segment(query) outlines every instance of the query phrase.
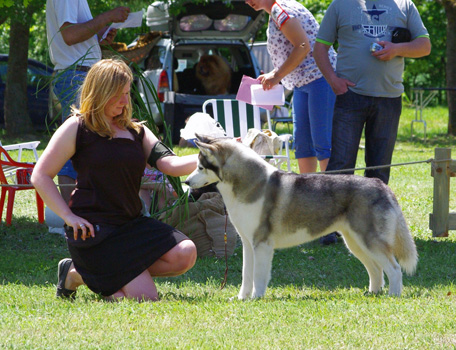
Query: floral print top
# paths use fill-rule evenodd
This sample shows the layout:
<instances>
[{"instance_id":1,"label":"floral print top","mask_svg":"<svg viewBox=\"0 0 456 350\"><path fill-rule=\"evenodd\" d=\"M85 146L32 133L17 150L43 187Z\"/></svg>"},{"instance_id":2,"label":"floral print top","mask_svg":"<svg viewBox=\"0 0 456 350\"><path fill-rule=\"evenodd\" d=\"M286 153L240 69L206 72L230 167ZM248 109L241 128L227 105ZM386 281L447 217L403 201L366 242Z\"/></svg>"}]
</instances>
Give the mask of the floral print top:
<instances>
[{"instance_id":1,"label":"floral print top","mask_svg":"<svg viewBox=\"0 0 456 350\"><path fill-rule=\"evenodd\" d=\"M293 48L292 44L281 31L282 26L291 18L297 18L306 32L312 49L299 66L281 80L285 88L291 90L295 87L301 87L323 76L317 66L313 56L313 48L315 43L315 39L319 29L319 24L309 10L308 10L301 4L294 0L277 0L272 7L267 32L267 48L273 64L276 69L280 68L289 56ZM336 64L336 53L331 46L328 53L331 65L335 68Z\"/></svg>"}]
</instances>

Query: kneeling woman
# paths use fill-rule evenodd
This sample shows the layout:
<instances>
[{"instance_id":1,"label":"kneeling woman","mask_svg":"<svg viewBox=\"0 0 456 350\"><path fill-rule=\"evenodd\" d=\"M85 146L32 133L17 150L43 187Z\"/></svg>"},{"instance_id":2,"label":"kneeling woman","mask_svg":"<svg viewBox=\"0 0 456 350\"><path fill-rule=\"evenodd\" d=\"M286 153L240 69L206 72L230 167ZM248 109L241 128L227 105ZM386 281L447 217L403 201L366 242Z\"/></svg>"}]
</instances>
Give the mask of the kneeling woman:
<instances>
[{"instance_id":1,"label":"kneeling woman","mask_svg":"<svg viewBox=\"0 0 456 350\"><path fill-rule=\"evenodd\" d=\"M130 298L140 300L158 300L158 295L152 276L176 276L184 273L194 266L196 258L196 248L192 241L176 229L158 221L141 215L142 204L138 195L142 177L146 163L168 175L179 176L191 173L196 167L197 155L178 157L158 140L147 127L132 121L132 109L130 97L130 86L134 78L128 66L121 61L108 59L94 64L88 73L81 89L79 110L74 109L71 117L56 131L35 167L32 176L32 182L47 205L65 221L68 246L72 258L60 261L58 269L57 297L74 297L78 286L85 284L93 291L109 298ZM68 206L61 196L53 180L55 176L68 159L72 160L75 169L78 173L77 184Z\"/></svg>"}]
</instances>

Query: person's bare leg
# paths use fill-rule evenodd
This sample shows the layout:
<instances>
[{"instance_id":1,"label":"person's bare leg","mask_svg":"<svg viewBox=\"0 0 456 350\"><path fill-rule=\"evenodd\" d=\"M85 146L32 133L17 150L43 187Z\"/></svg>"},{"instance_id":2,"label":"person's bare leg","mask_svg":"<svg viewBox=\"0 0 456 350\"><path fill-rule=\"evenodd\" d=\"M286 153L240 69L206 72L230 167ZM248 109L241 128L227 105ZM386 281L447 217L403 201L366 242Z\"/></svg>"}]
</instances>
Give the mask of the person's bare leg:
<instances>
[{"instance_id":1,"label":"person's bare leg","mask_svg":"<svg viewBox=\"0 0 456 350\"><path fill-rule=\"evenodd\" d=\"M299 171L302 175L302 173L307 173L316 172L317 168L317 158L315 157L308 157L304 158L300 158L296 159L298 160Z\"/></svg>"},{"instance_id":2,"label":"person's bare leg","mask_svg":"<svg viewBox=\"0 0 456 350\"><path fill-rule=\"evenodd\" d=\"M156 277L167 277L180 275L186 272L193 267L196 261L197 255L196 247L192 240L184 240L178 244L165 254L148 268L150 275Z\"/></svg>"},{"instance_id":3,"label":"person's bare leg","mask_svg":"<svg viewBox=\"0 0 456 350\"><path fill-rule=\"evenodd\" d=\"M68 205L71 195L72 191L74 190L74 186L65 186L68 185L73 185L77 182L74 179L68 176L64 175L60 176L58 176L58 184L61 185L65 185L58 188L60 188L60 192L63 198Z\"/></svg>"},{"instance_id":4,"label":"person's bare leg","mask_svg":"<svg viewBox=\"0 0 456 350\"><path fill-rule=\"evenodd\" d=\"M320 171L325 171L327 167L329 162L329 158L327 158L319 161Z\"/></svg>"},{"instance_id":5,"label":"person's bare leg","mask_svg":"<svg viewBox=\"0 0 456 350\"><path fill-rule=\"evenodd\" d=\"M159 299L157 290L154 282L149 272L146 270L138 276L111 296L104 299L114 301L118 301L124 298L130 299L134 299L138 301L156 301Z\"/></svg>"},{"instance_id":6,"label":"person's bare leg","mask_svg":"<svg viewBox=\"0 0 456 350\"><path fill-rule=\"evenodd\" d=\"M84 285L85 284L81 276L76 270L73 263L72 262L65 281L65 288L69 290L76 290L80 285Z\"/></svg>"},{"instance_id":7,"label":"person's bare leg","mask_svg":"<svg viewBox=\"0 0 456 350\"><path fill-rule=\"evenodd\" d=\"M107 300L117 301L123 298L134 299L139 301L148 300L154 301L158 300L158 293L154 282L151 276L177 276L184 273L194 266L197 256L196 247L191 240L186 240L179 243L164 255L146 270L110 297L104 298ZM81 277L72 264L68 273L65 283L65 288L72 290L76 290L76 288L84 283Z\"/></svg>"}]
</instances>

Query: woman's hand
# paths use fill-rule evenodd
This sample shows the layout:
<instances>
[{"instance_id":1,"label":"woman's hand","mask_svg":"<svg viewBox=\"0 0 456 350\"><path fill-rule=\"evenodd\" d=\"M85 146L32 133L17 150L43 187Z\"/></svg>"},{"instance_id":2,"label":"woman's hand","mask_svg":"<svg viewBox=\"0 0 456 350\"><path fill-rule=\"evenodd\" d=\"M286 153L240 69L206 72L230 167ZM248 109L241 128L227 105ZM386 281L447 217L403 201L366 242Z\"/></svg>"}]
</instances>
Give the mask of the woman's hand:
<instances>
[{"instance_id":1,"label":"woman's hand","mask_svg":"<svg viewBox=\"0 0 456 350\"><path fill-rule=\"evenodd\" d=\"M78 233L81 233L81 237L83 241L90 235L93 239L95 236L95 232L92 224L88 222L88 221L76 215L71 213L71 214L64 218L66 225L73 228L74 237L74 241L78 239Z\"/></svg>"},{"instance_id":2,"label":"woman's hand","mask_svg":"<svg viewBox=\"0 0 456 350\"><path fill-rule=\"evenodd\" d=\"M264 74L263 74L258 77L258 79L262 85L264 90L268 90L272 89L275 85L280 83L281 79L277 77L276 76L275 74L276 70L274 70L268 73Z\"/></svg>"}]
</instances>

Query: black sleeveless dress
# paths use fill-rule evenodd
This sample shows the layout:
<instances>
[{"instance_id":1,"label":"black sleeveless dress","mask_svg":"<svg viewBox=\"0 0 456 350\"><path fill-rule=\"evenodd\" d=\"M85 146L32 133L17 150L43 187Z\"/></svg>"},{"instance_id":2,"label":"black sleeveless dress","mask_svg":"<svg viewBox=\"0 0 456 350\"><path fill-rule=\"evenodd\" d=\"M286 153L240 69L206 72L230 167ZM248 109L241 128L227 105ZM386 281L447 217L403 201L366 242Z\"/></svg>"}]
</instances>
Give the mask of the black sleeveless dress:
<instances>
[{"instance_id":1,"label":"black sleeveless dress","mask_svg":"<svg viewBox=\"0 0 456 350\"><path fill-rule=\"evenodd\" d=\"M159 221L141 215L142 206L139 196L141 180L146 164L146 157L143 151L142 144L144 129L139 132L129 129L135 139L102 137L87 128L80 117L76 142L76 152L72 158L73 165L78 174L76 187L71 197L70 208L75 214L88 220L95 227L95 238L73 240L72 227L66 232L68 247L76 269L91 290L104 296L110 296L139 275L178 243L188 238L176 229Z\"/></svg>"}]
</instances>

